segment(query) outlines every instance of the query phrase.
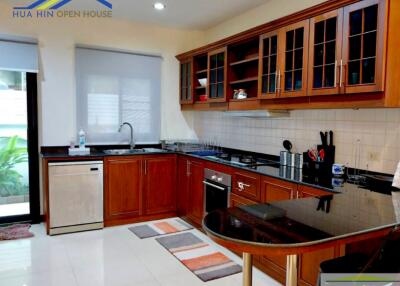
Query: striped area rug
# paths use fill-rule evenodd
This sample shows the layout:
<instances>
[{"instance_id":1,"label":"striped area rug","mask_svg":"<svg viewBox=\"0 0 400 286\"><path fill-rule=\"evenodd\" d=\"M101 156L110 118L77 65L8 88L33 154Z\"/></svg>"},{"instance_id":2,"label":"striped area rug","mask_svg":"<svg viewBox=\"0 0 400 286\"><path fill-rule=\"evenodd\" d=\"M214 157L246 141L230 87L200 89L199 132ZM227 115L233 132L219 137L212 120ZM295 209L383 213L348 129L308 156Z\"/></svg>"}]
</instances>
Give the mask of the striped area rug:
<instances>
[{"instance_id":1,"label":"striped area rug","mask_svg":"<svg viewBox=\"0 0 400 286\"><path fill-rule=\"evenodd\" d=\"M242 268L223 254L215 249L213 246L203 241L192 233L183 233L159 238L155 239L191 271L204 282L232 275L241 272Z\"/></svg>"},{"instance_id":2,"label":"striped area rug","mask_svg":"<svg viewBox=\"0 0 400 286\"><path fill-rule=\"evenodd\" d=\"M146 238L153 237L161 235L170 234L184 231L192 229L192 227L181 220L177 219L168 219L168 220L157 222L153 222L142 225L131 227L128 229L141 239Z\"/></svg>"}]
</instances>

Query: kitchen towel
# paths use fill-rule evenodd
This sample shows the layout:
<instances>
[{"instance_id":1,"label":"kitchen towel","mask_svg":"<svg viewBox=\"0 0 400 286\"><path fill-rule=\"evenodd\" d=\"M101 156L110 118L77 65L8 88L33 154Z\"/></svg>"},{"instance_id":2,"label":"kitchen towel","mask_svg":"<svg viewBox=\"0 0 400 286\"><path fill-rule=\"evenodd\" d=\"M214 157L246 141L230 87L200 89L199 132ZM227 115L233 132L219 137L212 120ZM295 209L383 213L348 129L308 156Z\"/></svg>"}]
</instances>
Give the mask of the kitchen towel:
<instances>
[{"instance_id":1,"label":"kitchen towel","mask_svg":"<svg viewBox=\"0 0 400 286\"><path fill-rule=\"evenodd\" d=\"M128 228L132 232L141 239L146 238L167 234L175 233L184 231L192 229L192 227L179 219L169 219L163 221L147 223L145 224Z\"/></svg>"},{"instance_id":2,"label":"kitchen towel","mask_svg":"<svg viewBox=\"0 0 400 286\"><path fill-rule=\"evenodd\" d=\"M392 186L397 188L400 189L400 161L397 167L393 181L393 182Z\"/></svg>"},{"instance_id":3,"label":"kitchen towel","mask_svg":"<svg viewBox=\"0 0 400 286\"><path fill-rule=\"evenodd\" d=\"M206 242L205 242L191 232L187 232L158 238L156 240L174 256L186 267L204 282L232 275L241 272L242 270L241 266L231 260L222 253L216 250L213 246Z\"/></svg>"}]
</instances>

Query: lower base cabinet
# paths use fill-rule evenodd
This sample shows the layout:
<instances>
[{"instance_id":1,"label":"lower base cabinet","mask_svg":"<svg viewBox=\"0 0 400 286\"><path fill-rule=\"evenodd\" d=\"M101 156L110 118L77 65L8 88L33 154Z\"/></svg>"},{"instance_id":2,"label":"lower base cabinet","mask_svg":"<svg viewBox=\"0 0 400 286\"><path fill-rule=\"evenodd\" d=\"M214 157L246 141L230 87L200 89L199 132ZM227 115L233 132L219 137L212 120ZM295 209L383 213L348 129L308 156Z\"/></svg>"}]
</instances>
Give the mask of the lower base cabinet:
<instances>
[{"instance_id":1,"label":"lower base cabinet","mask_svg":"<svg viewBox=\"0 0 400 286\"><path fill-rule=\"evenodd\" d=\"M188 197L189 202L188 205L188 217L194 222L199 225L201 225L204 214L204 187L203 183L204 175L204 170L205 166L203 161L197 160L191 160L189 166L189 170L188 168L189 173L188 186L189 186Z\"/></svg>"},{"instance_id":2,"label":"lower base cabinet","mask_svg":"<svg viewBox=\"0 0 400 286\"><path fill-rule=\"evenodd\" d=\"M177 162L175 154L171 156L165 155L161 156L148 156L143 159L144 165L143 185L144 201L144 211L146 215L152 215L176 211L177 206L176 187L176 172Z\"/></svg>"},{"instance_id":3,"label":"lower base cabinet","mask_svg":"<svg viewBox=\"0 0 400 286\"><path fill-rule=\"evenodd\" d=\"M178 160L178 194L177 199L178 203L178 214L182 217L189 219L193 223L200 227L204 214L204 188L203 184L205 163L204 161L184 156L180 156Z\"/></svg>"},{"instance_id":4,"label":"lower base cabinet","mask_svg":"<svg viewBox=\"0 0 400 286\"><path fill-rule=\"evenodd\" d=\"M135 157L107 157L104 161L104 197L105 213L104 215L105 225L110 222L120 222L122 223L132 218L139 217L142 213L141 195L142 169L142 159L139 157Z\"/></svg>"},{"instance_id":5,"label":"lower base cabinet","mask_svg":"<svg viewBox=\"0 0 400 286\"><path fill-rule=\"evenodd\" d=\"M113 156L105 157L104 199L105 209L104 222L106 226L118 225L172 216L176 214L176 155L158 155L138 156Z\"/></svg>"}]
</instances>

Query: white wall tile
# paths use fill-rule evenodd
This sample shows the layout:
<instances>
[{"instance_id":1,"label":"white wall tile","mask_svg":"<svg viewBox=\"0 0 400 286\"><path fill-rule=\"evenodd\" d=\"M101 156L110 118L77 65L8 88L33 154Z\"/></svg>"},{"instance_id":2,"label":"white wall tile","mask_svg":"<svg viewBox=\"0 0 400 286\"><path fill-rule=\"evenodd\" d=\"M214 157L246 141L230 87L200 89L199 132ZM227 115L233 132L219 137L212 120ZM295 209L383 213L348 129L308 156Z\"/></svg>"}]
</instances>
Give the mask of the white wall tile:
<instances>
[{"instance_id":1,"label":"white wall tile","mask_svg":"<svg viewBox=\"0 0 400 286\"><path fill-rule=\"evenodd\" d=\"M224 116L222 112L194 112L194 129L199 139L218 141L221 146L277 155L283 149L282 141L286 139L291 140L297 152L303 152L320 142L319 130L327 131L333 130L336 149L336 162L347 164L355 168L356 160L356 143L359 139L361 143L361 167L380 172L394 173L397 163L400 159L400 109L369 109L355 110L347 109L345 110L301 110L291 111L290 118L275 118L261 119L235 118ZM370 153L379 154L379 160L371 162Z\"/></svg>"}]
</instances>

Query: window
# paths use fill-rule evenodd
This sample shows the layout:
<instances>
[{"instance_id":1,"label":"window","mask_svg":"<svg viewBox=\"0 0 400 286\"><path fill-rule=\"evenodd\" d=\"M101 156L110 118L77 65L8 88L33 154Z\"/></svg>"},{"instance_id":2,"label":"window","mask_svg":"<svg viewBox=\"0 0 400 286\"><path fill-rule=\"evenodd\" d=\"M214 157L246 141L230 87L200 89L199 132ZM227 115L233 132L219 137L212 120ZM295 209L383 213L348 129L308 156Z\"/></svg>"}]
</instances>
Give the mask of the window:
<instances>
[{"instance_id":1,"label":"window","mask_svg":"<svg viewBox=\"0 0 400 286\"><path fill-rule=\"evenodd\" d=\"M79 47L76 50L77 113L77 127L78 131L82 128L87 134L87 140L89 144L110 144L127 143L130 137L129 128L124 128L120 134L118 131L119 125L124 122L130 122L134 129L134 138L137 144L158 143L160 139L160 97L161 57L138 55L134 54Z\"/></svg>"}]
</instances>

